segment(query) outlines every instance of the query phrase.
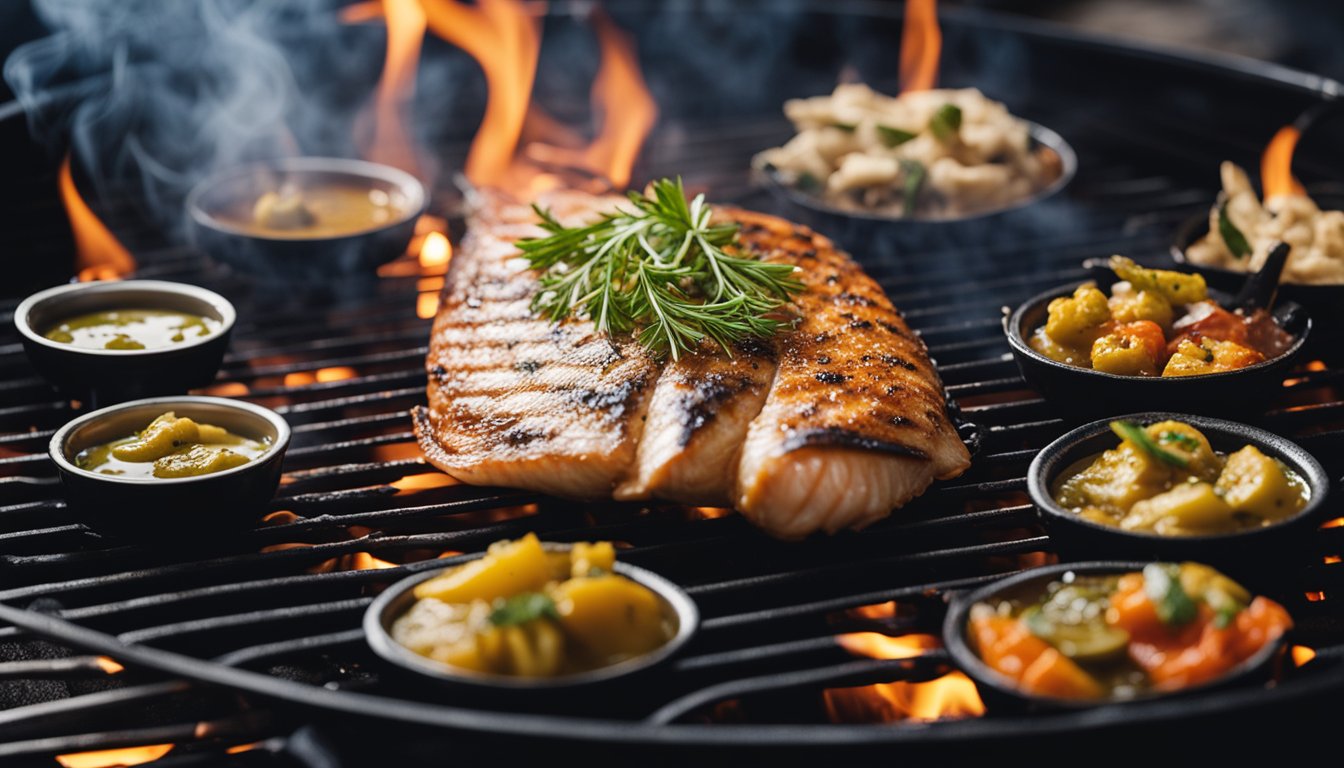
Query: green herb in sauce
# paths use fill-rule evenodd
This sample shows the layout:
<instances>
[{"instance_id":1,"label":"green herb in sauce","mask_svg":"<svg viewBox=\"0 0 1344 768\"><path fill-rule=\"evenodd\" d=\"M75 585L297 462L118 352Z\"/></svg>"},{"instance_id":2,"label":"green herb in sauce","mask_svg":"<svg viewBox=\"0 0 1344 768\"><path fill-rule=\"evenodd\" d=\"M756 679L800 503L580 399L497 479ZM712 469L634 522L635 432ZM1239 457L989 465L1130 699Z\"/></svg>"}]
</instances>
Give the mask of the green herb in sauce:
<instances>
[{"instance_id":1,"label":"green herb in sauce","mask_svg":"<svg viewBox=\"0 0 1344 768\"><path fill-rule=\"evenodd\" d=\"M192 341L211 335L219 330L221 323L213 318L172 311L143 309L125 309L84 314L67 319L45 331L43 335L50 340L86 349L131 350L158 349Z\"/></svg>"}]
</instances>

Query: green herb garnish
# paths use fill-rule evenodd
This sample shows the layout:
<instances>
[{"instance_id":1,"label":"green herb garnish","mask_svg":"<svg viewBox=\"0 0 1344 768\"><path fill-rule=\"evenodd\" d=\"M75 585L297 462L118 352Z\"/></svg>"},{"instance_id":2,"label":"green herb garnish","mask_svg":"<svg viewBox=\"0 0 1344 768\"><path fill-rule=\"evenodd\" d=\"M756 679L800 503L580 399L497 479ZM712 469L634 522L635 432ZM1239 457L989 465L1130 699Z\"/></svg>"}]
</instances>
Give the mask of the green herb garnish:
<instances>
[{"instance_id":1,"label":"green herb garnish","mask_svg":"<svg viewBox=\"0 0 1344 768\"><path fill-rule=\"evenodd\" d=\"M847 133L852 133L857 129L857 125L853 123L834 122L829 125Z\"/></svg>"},{"instance_id":2,"label":"green herb garnish","mask_svg":"<svg viewBox=\"0 0 1344 768\"><path fill-rule=\"evenodd\" d=\"M929 128L936 138L945 141L950 139L957 134L962 122L962 110L957 106L948 102L938 109L930 120Z\"/></svg>"},{"instance_id":3,"label":"green herb garnish","mask_svg":"<svg viewBox=\"0 0 1344 768\"><path fill-rule=\"evenodd\" d=\"M499 627L520 625L541 618L558 619L558 612L554 601L546 594L535 592L528 592L497 600L489 617L490 624Z\"/></svg>"},{"instance_id":4,"label":"green herb garnish","mask_svg":"<svg viewBox=\"0 0 1344 768\"><path fill-rule=\"evenodd\" d=\"M1235 258L1244 258L1251 253L1252 249L1244 235L1235 225L1227 214L1228 200L1223 200L1218 212L1218 230L1221 237Z\"/></svg>"},{"instance_id":5,"label":"green herb garnish","mask_svg":"<svg viewBox=\"0 0 1344 768\"><path fill-rule=\"evenodd\" d=\"M1131 421L1113 421L1109 423L1113 432L1123 440L1128 440L1145 452L1164 463L1183 469L1187 468L1189 463L1187 458L1166 450L1151 438L1141 426Z\"/></svg>"},{"instance_id":6,"label":"green herb garnish","mask_svg":"<svg viewBox=\"0 0 1344 768\"><path fill-rule=\"evenodd\" d=\"M1159 443L1173 443L1191 452L1197 451L1201 447L1198 440L1190 436L1183 433L1172 431L1164 431L1159 434L1158 439Z\"/></svg>"},{"instance_id":7,"label":"green herb garnish","mask_svg":"<svg viewBox=\"0 0 1344 768\"><path fill-rule=\"evenodd\" d=\"M1173 564L1153 563L1144 567L1143 572L1145 594L1152 603L1160 620L1170 626L1181 626L1195 619L1197 615L1197 607L1194 601L1185 591L1180 582L1180 567Z\"/></svg>"},{"instance_id":8,"label":"green herb garnish","mask_svg":"<svg viewBox=\"0 0 1344 768\"><path fill-rule=\"evenodd\" d=\"M688 202L680 179L654 181L651 196L632 191L628 196L635 210L616 209L589 226L566 228L547 211L533 205L548 236L516 243L533 268L541 271L540 289L532 301L532 309L557 323L573 315L591 319L599 331L610 333L636 332L640 342L653 353L678 359L680 352L693 350L702 339L709 338L731 355L731 344L748 337L767 338L791 323L784 310L792 297L804 289L791 264L766 263L737 250L737 224L710 224L711 209L701 194Z\"/></svg>"},{"instance_id":9,"label":"green herb garnish","mask_svg":"<svg viewBox=\"0 0 1344 768\"><path fill-rule=\"evenodd\" d=\"M904 173L903 198L903 205L904 215L911 216L915 212L917 200L927 174L924 165L915 160L901 160L900 165Z\"/></svg>"},{"instance_id":10,"label":"green herb garnish","mask_svg":"<svg viewBox=\"0 0 1344 768\"><path fill-rule=\"evenodd\" d=\"M795 182L797 187L805 191L816 192L822 190L822 185L820 181L816 176L809 172L805 171L798 174Z\"/></svg>"},{"instance_id":11,"label":"green herb garnish","mask_svg":"<svg viewBox=\"0 0 1344 768\"><path fill-rule=\"evenodd\" d=\"M884 146L889 148L893 148L909 141L915 138L917 134L897 128L892 127L880 124L876 124L879 139Z\"/></svg>"}]
</instances>

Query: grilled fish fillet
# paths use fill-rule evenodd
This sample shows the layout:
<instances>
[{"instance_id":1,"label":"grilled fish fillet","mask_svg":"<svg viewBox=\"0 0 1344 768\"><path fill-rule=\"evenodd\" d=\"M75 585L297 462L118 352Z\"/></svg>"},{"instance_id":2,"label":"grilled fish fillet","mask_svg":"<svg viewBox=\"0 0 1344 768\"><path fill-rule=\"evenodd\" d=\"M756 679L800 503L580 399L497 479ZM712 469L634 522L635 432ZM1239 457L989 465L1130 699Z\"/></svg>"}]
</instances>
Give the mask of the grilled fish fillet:
<instances>
[{"instance_id":1,"label":"grilled fish fillet","mask_svg":"<svg viewBox=\"0 0 1344 768\"><path fill-rule=\"evenodd\" d=\"M796 300L802 319L793 331L739 345L731 356L707 346L676 361L659 362L634 342L600 335L588 321L571 320L558 326L532 315L528 306L538 282L512 244L518 239L542 234L530 209L498 193L482 191L466 237L449 268L427 358L429 404L414 411L415 430L426 456L435 465L466 483L520 487L573 498L663 499L694 504L733 506L767 532L786 539L868 525L923 492L933 480L955 477L969 466L970 458L948 417L942 387L926 351L875 282L825 238L773 216L721 208L717 216L740 223L742 246L768 260L796 264L806 289ZM562 191L539 201L562 219L576 224L612 207L619 199Z\"/></svg>"}]
</instances>

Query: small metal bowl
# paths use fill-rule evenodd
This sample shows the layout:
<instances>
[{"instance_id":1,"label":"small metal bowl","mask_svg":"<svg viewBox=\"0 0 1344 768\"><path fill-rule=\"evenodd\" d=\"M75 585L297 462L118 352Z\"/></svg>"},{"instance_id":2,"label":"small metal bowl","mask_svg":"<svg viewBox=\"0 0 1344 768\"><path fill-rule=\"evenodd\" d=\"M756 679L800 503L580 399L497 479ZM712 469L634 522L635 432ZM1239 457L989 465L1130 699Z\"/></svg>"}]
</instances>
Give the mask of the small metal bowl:
<instances>
[{"instance_id":1,"label":"small metal bowl","mask_svg":"<svg viewBox=\"0 0 1344 768\"><path fill-rule=\"evenodd\" d=\"M1090 281L1082 281L1048 290L1024 302L1009 314L1005 308L1003 327L1011 350L1025 381L1043 395L1052 409L1069 417L1094 417L1110 413L1158 409L1206 414L1242 413L1280 391L1285 374L1306 343L1314 325L1304 309L1292 301L1279 301L1271 312L1279 326L1295 337L1293 345L1282 354L1261 363L1232 371L1193 376L1171 377L1149 377L1118 375L1055 361L1029 347L1028 337L1046 322L1049 303L1056 298L1068 296L1084 282L1095 282L1105 293L1119 279L1108 272ZM1231 303L1232 296L1211 288L1208 295L1222 306Z\"/></svg>"},{"instance_id":2,"label":"small metal bowl","mask_svg":"<svg viewBox=\"0 0 1344 768\"><path fill-rule=\"evenodd\" d=\"M232 303L214 292L189 284L148 280L78 283L58 286L33 294L20 303L13 316L26 353L37 372L68 396L99 406L135 398L182 393L213 381L225 353L237 317ZM129 350L86 349L44 338L43 333L63 320L80 314L119 309L149 309L178 311L212 318L221 324L216 333L157 349Z\"/></svg>"},{"instance_id":3,"label":"small metal bowl","mask_svg":"<svg viewBox=\"0 0 1344 768\"><path fill-rule=\"evenodd\" d=\"M1327 343L1340 339L1344 334L1344 284L1304 284L1284 281L1279 285L1279 296L1302 306L1312 317L1316 326L1312 346L1323 349ZM1170 248L1170 255L1181 270L1202 274L1210 286L1231 292L1237 290L1245 280L1248 273L1220 267L1197 264L1187 258L1186 251L1190 246L1207 235L1209 230L1209 215L1207 210L1189 217L1177 230ZM1344 210L1344 196L1336 194L1314 194L1313 198L1325 210Z\"/></svg>"},{"instance_id":4,"label":"small metal bowl","mask_svg":"<svg viewBox=\"0 0 1344 768\"><path fill-rule=\"evenodd\" d=\"M983 699L993 710L1010 712L1075 710L1103 706L1123 706L1132 703L1265 682L1275 678L1291 630L1263 647L1254 655L1216 679L1175 691L1151 692L1129 699L1080 700L1030 694L1019 689L1012 681L988 666L972 648L967 632L970 609L977 603L992 603L1018 594L1027 595L1037 594L1045 585L1069 572L1084 575L1120 574L1142 570L1147 562L1095 561L1039 567L1014 574L993 582L967 594L957 596L950 605L943 626L944 643L953 660L975 683Z\"/></svg>"},{"instance_id":5,"label":"small metal bowl","mask_svg":"<svg viewBox=\"0 0 1344 768\"><path fill-rule=\"evenodd\" d=\"M427 196L424 186L413 175L389 166L351 159L303 157L273 160L224 170L200 181L185 198L191 242L217 260L243 272L295 281L330 281L335 277L363 273L371 274L376 267L403 254L414 234L416 220L427 208ZM300 186L327 183L358 186L400 197L400 215L393 220L361 231L340 235L262 234L228 222L223 212L242 206L248 207L263 194L277 188L282 181Z\"/></svg>"},{"instance_id":6,"label":"small metal bowl","mask_svg":"<svg viewBox=\"0 0 1344 768\"><path fill-rule=\"evenodd\" d=\"M1034 195L1003 207L952 218L898 218L887 215L837 207L812 194L784 182L776 171L767 168L760 176L786 216L833 238L854 252L861 262L876 256L896 256L936 247L981 245L1014 237L1022 238L1057 229L1058 217L1042 214L1036 206L1047 202L1068 186L1078 171L1078 158L1072 148L1056 131L1026 120L1033 146L1050 148L1060 157L1061 176Z\"/></svg>"},{"instance_id":7,"label":"small metal bowl","mask_svg":"<svg viewBox=\"0 0 1344 768\"><path fill-rule=\"evenodd\" d=\"M245 401L201 396L145 398L109 407L80 416L61 427L50 440L48 451L57 468L69 508L94 530L108 535L158 538L247 527L263 514L279 483L283 460L292 432L283 417L269 409ZM179 416L216 425L253 440L269 439L271 447L265 454L238 467L201 476L181 478L136 478L102 474L78 468L72 460L81 450L135 433L167 410Z\"/></svg>"},{"instance_id":8,"label":"small metal bowl","mask_svg":"<svg viewBox=\"0 0 1344 768\"><path fill-rule=\"evenodd\" d=\"M1043 524L1062 552L1092 557L1120 556L1166 560L1194 560L1215 565L1232 575L1263 580L1267 560L1297 552L1293 542L1312 532L1329 493L1330 479L1316 459L1299 445L1268 431L1238 423L1194 415L1146 412L1115 417L1145 426L1170 419L1190 424L1206 435L1215 451L1229 453L1249 444L1283 463L1306 481L1311 495L1306 505L1294 515L1268 526L1233 532L1191 536L1165 536L1150 532L1130 531L1088 520L1058 504L1051 493L1057 479L1075 463L1115 447L1119 441L1108 426L1113 419L1103 419L1072 430L1045 447L1033 460L1027 472L1028 490Z\"/></svg>"},{"instance_id":9,"label":"small metal bowl","mask_svg":"<svg viewBox=\"0 0 1344 768\"><path fill-rule=\"evenodd\" d=\"M375 599L365 613L363 623L366 639L373 652L390 664L409 688L423 688L426 680L445 690L506 707L543 707L559 701L569 708L583 707L601 711L605 700L618 711L639 694L636 686L662 671L667 662L692 639L699 626L699 611L693 600L678 586L656 573L616 560L612 571L654 591L677 626L672 639L650 653L599 669L555 677L534 678L482 673L459 669L421 656L398 643L391 635L392 624L415 604L414 587L458 566L484 556L480 553L453 560L451 565L410 576L390 586ZM571 544L544 543L546 552L566 552Z\"/></svg>"}]
</instances>

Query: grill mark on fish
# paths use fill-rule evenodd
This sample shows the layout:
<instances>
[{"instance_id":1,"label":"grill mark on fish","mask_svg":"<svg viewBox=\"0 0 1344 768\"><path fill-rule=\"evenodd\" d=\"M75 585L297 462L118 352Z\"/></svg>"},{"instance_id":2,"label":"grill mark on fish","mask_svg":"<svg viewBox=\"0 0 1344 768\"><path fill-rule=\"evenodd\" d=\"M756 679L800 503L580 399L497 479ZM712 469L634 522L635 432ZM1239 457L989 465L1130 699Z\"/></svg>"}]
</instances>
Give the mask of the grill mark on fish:
<instances>
[{"instance_id":1,"label":"grill mark on fish","mask_svg":"<svg viewBox=\"0 0 1344 768\"><path fill-rule=\"evenodd\" d=\"M658 363L629 338L609 340L582 320L555 324L532 315L530 300L538 281L517 255L513 241L540 233L528 208L486 194L446 277L427 361L429 408L416 410L412 423L430 461L468 483L510 485L575 497L662 498L691 503L733 505L772 534L792 538L814 531L864 526L923 491L933 477L954 477L969 461L948 417L941 386L924 346L876 284L825 238L774 217L719 209L717 219L738 221L742 249L771 261L798 264L807 290L795 300L802 317L795 328L770 339L743 339L730 356L709 345L676 361ZM562 192L542 204L574 223L610 207L614 199Z\"/></svg>"}]
</instances>

